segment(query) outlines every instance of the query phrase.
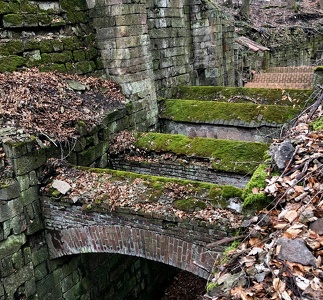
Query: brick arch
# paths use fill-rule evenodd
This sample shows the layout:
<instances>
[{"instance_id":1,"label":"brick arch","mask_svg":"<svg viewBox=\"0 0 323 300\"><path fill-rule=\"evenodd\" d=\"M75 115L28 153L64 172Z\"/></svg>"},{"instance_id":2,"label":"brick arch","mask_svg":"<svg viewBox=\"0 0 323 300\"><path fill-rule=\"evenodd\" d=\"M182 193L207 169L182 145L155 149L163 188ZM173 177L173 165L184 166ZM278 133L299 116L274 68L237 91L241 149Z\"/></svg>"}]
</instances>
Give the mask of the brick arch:
<instances>
[{"instance_id":1,"label":"brick arch","mask_svg":"<svg viewBox=\"0 0 323 300\"><path fill-rule=\"evenodd\" d=\"M206 270L205 266L209 267L213 266L216 254L212 252L200 245L188 242L172 236L164 235L161 233L148 230L117 225L106 225L104 226L89 226L70 228L59 230L47 230L46 237L48 243L50 255L52 259L67 255L86 253L115 253L140 257L164 263L192 273L203 278L207 279L211 270Z\"/></svg>"}]
</instances>

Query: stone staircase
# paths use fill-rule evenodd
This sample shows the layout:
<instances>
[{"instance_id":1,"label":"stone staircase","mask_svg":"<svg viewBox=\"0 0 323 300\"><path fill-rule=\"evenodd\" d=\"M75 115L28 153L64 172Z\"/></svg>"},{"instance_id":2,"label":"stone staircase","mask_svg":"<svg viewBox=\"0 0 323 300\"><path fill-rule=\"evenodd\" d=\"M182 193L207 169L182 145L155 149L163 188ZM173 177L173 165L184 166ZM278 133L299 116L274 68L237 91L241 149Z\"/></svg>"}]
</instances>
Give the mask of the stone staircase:
<instances>
[{"instance_id":1,"label":"stone staircase","mask_svg":"<svg viewBox=\"0 0 323 300\"><path fill-rule=\"evenodd\" d=\"M205 86L175 87L170 98L159 101L159 113L160 133L146 133L137 138L133 151L123 156L118 155L114 157L110 154L110 159L112 168L125 171L208 182L223 185L231 185L241 188L245 187L258 165L262 163L264 154L268 148L268 144L281 133L281 126L297 115L302 104L309 98L311 91L307 90L256 89L248 88Z\"/></svg>"},{"instance_id":2,"label":"stone staircase","mask_svg":"<svg viewBox=\"0 0 323 300\"><path fill-rule=\"evenodd\" d=\"M246 83L245 87L252 88L269 88L292 89L312 89L313 85L314 74L313 67L309 66L302 66L298 67L273 67L269 68L266 72L262 73L255 73L251 82Z\"/></svg>"}]
</instances>

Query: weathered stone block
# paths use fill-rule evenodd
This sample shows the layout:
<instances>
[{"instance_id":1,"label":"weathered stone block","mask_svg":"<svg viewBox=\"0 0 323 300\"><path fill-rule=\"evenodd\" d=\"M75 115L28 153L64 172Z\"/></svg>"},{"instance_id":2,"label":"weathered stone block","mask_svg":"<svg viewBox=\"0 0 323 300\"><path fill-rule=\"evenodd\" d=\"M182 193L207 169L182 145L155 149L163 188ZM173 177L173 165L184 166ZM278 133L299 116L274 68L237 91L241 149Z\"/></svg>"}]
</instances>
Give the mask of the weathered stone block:
<instances>
[{"instance_id":1,"label":"weathered stone block","mask_svg":"<svg viewBox=\"0 0 323 300\"><path fill-rule=\"evenodd\" d=\"M37 151L34 153L28 154L28 155L16 158L13 160L15 171L17 175L23 175L38 168L43 165L46 161L46 157L44 149Z\"/></svg>"},{"instance_id":2,"label":"weathered stone block","mask_svg":"<svg viewBox=\"0 0 323 300\"><path fill-rule=\"evenodd\" d=\"M46 266L46 262L44 262L34 267L35 279L37 281L41 280L43 278L48 275L47 267Z\"/></svg>"},{"instance_id":3,"label":"weathered stone block","mask_svg":"<svg viewBox=\"0 0 323 300\"><path fill-rule=\"evenodd\" d=\"M3 24L4 28L11 28L22 27L23 25L23 15L19 14L7 14L3 16Z\"/></svg>"},{"instance_id":4,"label":"weathered stone block","mask_svg":"<svg viewBox=\"0 0 323 300\"><path fill-rule=\"evenodd\" d=\"M31 187L24 191L22 191L19 198L23 205L26 206L34 202L34 201L38 201L39 198L38 193L38 186L31 186Z\"/></svg>"},{"instance_id":5,"label":"weathered stone block","mask_svg":"<svg viewBox=\"0 0 323 300\"><path fill-rule=\"evenodd\" d=\"M31 258L34 266L37 266L45 262L48 258L48 251L46 246L44 246L37 249L32 249Z\"/></svg>"},{"instance_id":6,"label":"weathered stone block","mask_svg":"<svg viewBox=\"0 0 323 300\"><path fill-rule=\"evenodd\" d=\"M108 144L105 142L104 142L99 143L99 144L89 148L89 149L83 151L78 154L78 164L84 166L88 166L105 153L107 153L106 152L108 148Z\"/></svg>"},{"instance_id":7,"label":"weathered stone block","mask_svg":"<svg viewBox=\"0 0 323 300\"><path fill-rule=\"evenodd\" d=\"M2 257L8 256L18 251L19 251L20 247L26 243L26 238L24 234L20 234L18 235L11 235L5 240L0 242L0 252Z\"/></svg>"},{"instance_id":8,"label":"weathered stone block","mask_svg":"<svg viewBox=\"0 0 323 300\"><path fill-rule=\"evenodd\" d=\"M20 192L20 189L18 181L12 179L8 179L8 182L1 183L0 190L0 200L10 200L18 197Z\"/></svg>"},{"instance_id":9,"label":"weathered stone block","mask_svg":"<svg viewBox=\"0 0 323 300\"><path fill-rule=\"evenodd\" d=\"M23 212L23 205L19 198L18 198L7 202L5 205L1 205L0 208L0 222L6 221L7 220Z\"/></svg>"}]
</instances>

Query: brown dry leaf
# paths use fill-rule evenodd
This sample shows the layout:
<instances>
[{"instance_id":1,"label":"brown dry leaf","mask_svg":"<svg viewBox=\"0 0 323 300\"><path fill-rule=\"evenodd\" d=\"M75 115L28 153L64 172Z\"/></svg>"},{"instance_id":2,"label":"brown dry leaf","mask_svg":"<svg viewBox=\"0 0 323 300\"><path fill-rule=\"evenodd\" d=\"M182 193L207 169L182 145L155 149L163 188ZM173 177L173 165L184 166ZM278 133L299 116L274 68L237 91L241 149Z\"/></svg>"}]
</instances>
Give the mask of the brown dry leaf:
<instances>
[{"instance_id":1,"label":"brown dry leaf","mask_svg":"<svg viewBox=\"0 0 323 300\"><path fill-rule=\"evenodd\" d=\"M251 247L255 247L262 248L264 246L263 241L258 238L250 238L248 242Z\"/></svg>"},{"instance_id":2,"label":"brown dry leaf","mask_svg":"<svg viewBox=\"0 0 323 300\"><path fill-rule=\"evenodd\" d=\"M253 293L252 292L247 290L241 286L239 286L232 289L231 290L231 295L234 296L234 299L251 300L253 300L253 297L251 297L255 294Z\"/></svg>"},{"instance_id":3,"label":"brown dry leaf","mask_svg":"<svg viewBox=\"0 0 323 300\"><path fill-rule=\"evenodd\" d=\"M289 238L292 239L296 238L302 231L301 229L297 229L289 228L283 233L283 237Z\"/></svg>"},{"instance_id":4,"label":"brown dry leaf","mask_svg":"<svg viewBox=\"0 0 323 300\"><path fill-rule=\"evenodd\" d=\"M273 281L273 287L275 291L276 291L280 294L284 292L286 288L286 286L285 282L282 281L278 278L274 278Z\"/></svg>"},{"instance_id":5,"label":"brown dry leaf","mask_svg":"<svg viewBox=\"0 0 323 300\"><path fill-rule=\"evenodd\" d=\"M298 216L298 212L294 210L289 210L291 211L287 211L284 216L284 218L290 222L291 224Z\"/></svg>"},{"instance_id":6,"label":"brown dry leaf","mask_svg":"<svg viewBox=\"0 0 323 300\"><path fill-rule=\"evenodd\" d=\"M253 187L255 188L252 188L252 193L255 194L259 194L259 189L257 187Z\"/></svg>"}]
</instances>

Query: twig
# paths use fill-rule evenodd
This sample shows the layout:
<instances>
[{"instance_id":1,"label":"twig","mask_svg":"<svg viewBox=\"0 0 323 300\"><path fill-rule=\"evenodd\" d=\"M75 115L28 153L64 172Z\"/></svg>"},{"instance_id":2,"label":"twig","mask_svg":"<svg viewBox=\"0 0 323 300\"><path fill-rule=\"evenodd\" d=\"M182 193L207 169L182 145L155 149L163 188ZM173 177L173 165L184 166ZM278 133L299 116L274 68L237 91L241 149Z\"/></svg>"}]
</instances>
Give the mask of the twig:
<instances>
[{"instance_id":1,"label":"twig","mask_svg":"<svg viewBox=\"0 0 323 300\"><path fill-rule=\"evenodd\" d=\"M240 236L227 237L220 240L206 245L207 248L213 248L219 245L221 245L229 243L236 240L245 238L247 236L245 235L238 235Z\"/></svg>"},{"instance_id":2,"label":"twig","mask_svg":"<svg viewBox=\"0 0 323 300\"><path fill-rule=\"evenodd\" d=\"M44 132L40 131L41 134L43 135L51 142L55 145L56 148L57 146L57 145L53 139L51 138L46 134Z\"/></svg>"}]
</instances>

